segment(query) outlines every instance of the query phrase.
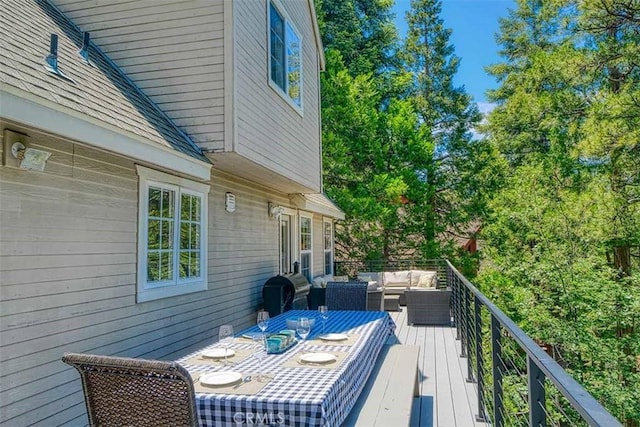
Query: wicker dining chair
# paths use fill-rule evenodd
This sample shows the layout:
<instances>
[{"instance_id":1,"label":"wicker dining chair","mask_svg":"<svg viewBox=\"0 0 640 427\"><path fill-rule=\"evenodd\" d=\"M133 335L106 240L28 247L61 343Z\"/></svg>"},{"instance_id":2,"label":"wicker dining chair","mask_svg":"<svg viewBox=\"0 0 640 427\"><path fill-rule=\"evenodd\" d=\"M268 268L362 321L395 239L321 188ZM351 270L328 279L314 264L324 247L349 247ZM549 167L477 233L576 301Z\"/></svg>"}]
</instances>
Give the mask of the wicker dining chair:
<instances>
[{"instance_id":1,"label":"wicker dining chair","mask_svg":"<svg viewBox=\"0 0 640 427\"><path fill-rule=\"evenodd\" d=\"M353 281L348 282L327 282L326 291L326 304L329 310L367 310L367 292L368 282Z\"/></svg>"},{"instance_id":2,"label":"wicker dining chair","mask_svg":"<svg viewBox=\"0 0 640 427\"><path fill-rule=\"evenodd\" d=\"M186 369L174 362L126 358L73 353L64 353L62 361L77 369L81 377L89 422L90 426L154 426L196 426L198 422L195 401L195 393L193 383Z\"/></svg>"}]
</instances>

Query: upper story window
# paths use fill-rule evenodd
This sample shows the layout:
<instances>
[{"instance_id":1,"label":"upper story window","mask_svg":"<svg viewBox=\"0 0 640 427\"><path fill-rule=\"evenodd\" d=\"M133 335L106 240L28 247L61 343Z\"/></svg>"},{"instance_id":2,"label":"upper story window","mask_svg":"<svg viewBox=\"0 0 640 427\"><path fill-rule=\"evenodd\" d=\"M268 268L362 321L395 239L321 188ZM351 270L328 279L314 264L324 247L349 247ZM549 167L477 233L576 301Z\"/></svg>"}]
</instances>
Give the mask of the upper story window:
<instances>
[{"instance_id":1,"label":"upper story window","mask_svg":"<svg viewBox=\"0 0 640 427\"><path fill-rule=\"evenodd\" d=\"M138 258L137 302L153 300L207 289L207 259L206 255L207 227L207 200L209 186L139 166L138 173L140 178L139 191Z\"/></svg>"},{"instance_id":2,"label":"upper story window","mask_svg":"<svg viewBox=\"0 0 640 427\"><path fill-rule=\"evenodd\" d=\"M270 61L269 72L271 85L300 112L302 109L302 55L301 48L302 40L299 34L284 12L282 7L279 7L275 1L271 1L269 9L269 55Z\"/></svg>"}]
</instances>

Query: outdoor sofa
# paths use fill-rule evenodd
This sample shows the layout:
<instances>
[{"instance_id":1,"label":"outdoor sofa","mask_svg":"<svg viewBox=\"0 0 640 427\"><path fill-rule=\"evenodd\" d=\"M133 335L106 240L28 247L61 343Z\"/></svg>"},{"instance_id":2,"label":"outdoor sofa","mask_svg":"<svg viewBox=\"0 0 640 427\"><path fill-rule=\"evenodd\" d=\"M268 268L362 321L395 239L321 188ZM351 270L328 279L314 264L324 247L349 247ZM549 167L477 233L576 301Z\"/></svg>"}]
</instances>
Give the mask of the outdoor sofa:
<instances>
[{"instance_id":1,"label":"outdoor sofa","mask_svg":"<svg viewBox=\"0 0 640 427\"><path fill-rule=\"evenodd\" d=\"M387 272L363 272L358 274L358 279L377 283L377 286L383 288L385 296L399 295L399 304L403 306L406 305L406 299L405 290L410 289L425 289L436 288L438 281L438 276L436 271L414 269L416 270L407 270Z\"/></svg>"}]
</instances>

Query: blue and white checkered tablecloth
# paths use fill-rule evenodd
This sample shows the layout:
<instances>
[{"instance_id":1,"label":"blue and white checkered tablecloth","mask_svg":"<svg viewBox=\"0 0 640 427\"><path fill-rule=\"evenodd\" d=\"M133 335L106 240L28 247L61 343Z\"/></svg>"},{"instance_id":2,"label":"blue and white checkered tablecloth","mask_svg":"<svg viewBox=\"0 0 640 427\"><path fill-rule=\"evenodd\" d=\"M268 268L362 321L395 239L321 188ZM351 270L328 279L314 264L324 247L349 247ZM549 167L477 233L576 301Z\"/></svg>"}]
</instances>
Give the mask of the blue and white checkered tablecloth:
<instances>
[{"instance_id":1,"label":"blue and white checkered tablecloth","mask_svg":"<svg viewBox=\"0 0 640 427\"><path fill-rule=\"evenodd\" d=\"M388 313L375 311L330 311L326 326L326 332L356 334L359 338L353 346L346 346L322 343L312 345L308 343L304 345L305 351L344 351L348 353L342 363L334 369L328 369L309 366L290 367L281 365L289 360L297 357L303 346L299 344L281 354L268 355L262 362L261 372L274 378L256 395L208 394L195 393L200 425L204 426L221 427L243 425L294 426L339 426L351 410L371 373L379 352L389 336L393 334L395 325ZM322 323L317 312L296 310L286 312L270 320L268 332L274 333L286 328L286 318L316 317L316 323L307 339L312 339L322 333ZM228 370L231 368L218 365L191 365L184 362L201 352L202 349L179 360L190 372L211 372ZM250 357L231 367L235 372L258 372L258 361ZM230 348L250 348L251 344L235 342ZM256 326L238 334L260 331ZM214 344L206 348L212 348L218 345Z\"/></svg>"}]
</instances>

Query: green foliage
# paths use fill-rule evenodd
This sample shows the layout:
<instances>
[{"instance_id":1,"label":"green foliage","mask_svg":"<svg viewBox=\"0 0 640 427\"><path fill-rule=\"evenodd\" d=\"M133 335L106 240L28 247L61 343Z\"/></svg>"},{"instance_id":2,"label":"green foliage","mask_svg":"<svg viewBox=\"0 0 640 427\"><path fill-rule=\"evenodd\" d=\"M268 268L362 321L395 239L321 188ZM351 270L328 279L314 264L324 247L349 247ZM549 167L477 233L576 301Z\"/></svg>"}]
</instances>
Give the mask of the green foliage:
<instances>
[{"instance_id":1,"label":"green foliage","mask_svg":"<svg viewBox=\"0 0 640 427\"><path fill-rule=\"evenodd\" d=\"M459 63L441 17L440 0L413 0L407 17L409 36L400 46L390 15L391 0L321 0L316 3L327 60L327 70L322 76L323 155L325 192L346 212L347 220L336 229L336 257L346 259L389 259L407 257L450 257L470 276L479 260L460 251L455 237L466 235L470 226L482 224L482 269L477 281L482 291L536 340L547 345L559 362L619 419L640 424L640 111L640 4L627 0L516 0L516 6L501 23L500 41L504 61L488 68L501 85L488 95L498 105L481 129L488 138L474 141L469 131L479 126L480 115L469 96L452 82ZM505 389L515 392L505 402L506 407L519 411L522 383L515 377L507 377Z\"/></svg>"},{"instance_id":2,"label":"green foliage","mask_svg":"<svg viewBox=\"0 0 640 427\"><path fill-rule=\"evenodd\" d=\"M490 95L498 104L484 129L506 168L487 204L487 216L483 234L484 267L478 279L483 290L531 336L551 347L557 360L618 418L630 424L640 422L640 286L640 163L638 90L640 83L638 66L640 7L629 1L522 0L501 26L500 41L505 62L489 68L502 85Z\"/></svg>"},{"instance_id":3,"label":"green foliage","mask_svg":"<svg viewBox=\"0 0 640 427\"><path fill-rule=\"evenodd\" d=\"M322 0L316 6L326 52L327 70L322 76L324 189L345 211L347 220L336 229L337 258L384 259L415 257L432 258L442 256L465 259L470 272L476 260L459 251L455 236L468 235L469 225L477 219L482 199L478 196L482 191L475 178L495 156L485 143L471 141L470 131L480 118L477 109L463 89L454 87L452 81L459 62L449 42L450 31L444 28L439 18L440 2L414 2L408 18L411 32L406 44L400 50L390 13L391 2L380 0ZM428 28L428 35L420 32L421 23L438 18L438 25ZM421 64L438 64L426 72ZM428 43L422 45L419 39L427 35Z\"/></svg>"}]
</instances>

